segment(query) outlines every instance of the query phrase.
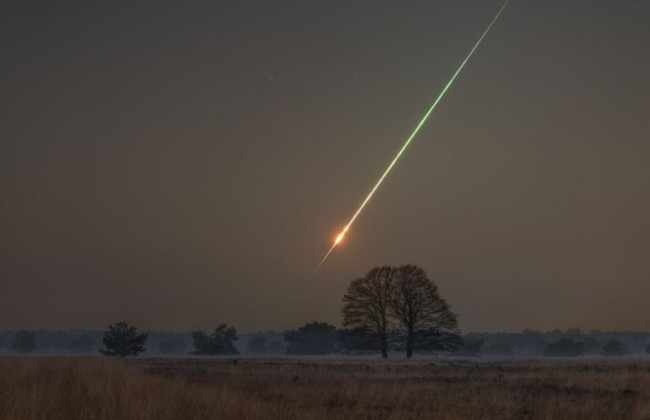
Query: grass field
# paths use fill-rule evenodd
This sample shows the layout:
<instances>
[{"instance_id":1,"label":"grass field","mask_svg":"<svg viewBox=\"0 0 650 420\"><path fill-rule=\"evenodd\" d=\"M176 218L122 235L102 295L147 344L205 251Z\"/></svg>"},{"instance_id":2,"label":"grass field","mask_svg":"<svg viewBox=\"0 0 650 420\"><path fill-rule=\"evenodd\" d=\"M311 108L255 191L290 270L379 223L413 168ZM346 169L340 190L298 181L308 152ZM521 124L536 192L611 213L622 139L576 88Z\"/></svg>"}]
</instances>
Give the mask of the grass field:
<instances>
[{"instance_id":1,"label":"grass field","mask_svg":"<svg viewBox=\"0 0 650 420\"><path fill-rule=\"evenodd\" d=\"M4 357L0 360L0 420L39 419L67 420L82 419L94 420L235 419L451 419L638 420L650 419L650 359L526 360L468 360L424 358L411 361L352 358L211 358L111 360L98 357L80 358L32 358Z\"/></svg>"}]
</instances>

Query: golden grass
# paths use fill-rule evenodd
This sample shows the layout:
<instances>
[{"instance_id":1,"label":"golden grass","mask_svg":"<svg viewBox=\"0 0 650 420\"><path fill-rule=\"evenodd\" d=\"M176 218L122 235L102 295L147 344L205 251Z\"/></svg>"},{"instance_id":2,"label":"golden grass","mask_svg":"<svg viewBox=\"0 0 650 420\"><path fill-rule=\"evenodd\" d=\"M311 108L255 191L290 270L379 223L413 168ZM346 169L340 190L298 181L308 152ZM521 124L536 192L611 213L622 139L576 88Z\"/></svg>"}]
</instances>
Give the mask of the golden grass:
<instances>
[{"instance_id":1,"label":"golden grass","mask_svg":"<svg viewBox=\"0 0 650 420\"><path fill-rule=\"evenodd\" d=\"M374 359L316 358L236 358L147 359L124 361L95 358L0 358L0 420L66 420L265 419L400 419L480 420L495 419L577 420L650 420L650 361L640 359L560 361L547 361L418 359L414 361L383 361Z\"/></svg>"}]
</instances>

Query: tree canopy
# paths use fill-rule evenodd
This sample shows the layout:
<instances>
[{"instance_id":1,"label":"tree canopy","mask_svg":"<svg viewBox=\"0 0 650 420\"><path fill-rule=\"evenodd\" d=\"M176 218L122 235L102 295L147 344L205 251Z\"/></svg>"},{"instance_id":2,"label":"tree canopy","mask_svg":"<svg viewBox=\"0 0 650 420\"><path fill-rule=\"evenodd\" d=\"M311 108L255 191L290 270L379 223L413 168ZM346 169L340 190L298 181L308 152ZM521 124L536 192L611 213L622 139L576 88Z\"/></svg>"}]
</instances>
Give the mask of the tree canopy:
<instances>
[{"instance_id":1,"label":"tree canopy","mask_svg":"<svg viewBox=\"0 0 650 420\"><path fill-rule=\"evenodd\" d=\"M196 331L192 334L193 344L195 348L193 354L202 355L227 355L240 354L233 342L238 340L237 332L234 327L221 324L214 331L210 336L201 331Z\"/></svg>"},{"instance_id":2,"label":"tree canopy","mask_svg":"<svg viewBox=\"0 0 650 420\"><path fill-rule=\"evenodd\" d=\"M393 268L386 266L371 269L366 275L351 282L343 298L344 306L342 310L343 316L343 326L367 331L377 340L383 357L387 358L388 346L388 335L393 323L391 316L391 302L393 291L394 273Z\"/></svg>"},{"instance_id":3,"label":"tree canopy","mask_svg":"<svg viewBox=\"0 0 650 420\"><path fill-rule=\"evenodd\" d=\"M129 326L126 322L118 322L112 325L109 325L107 330L103 334L103 343L106 349L100 349L101 353L108 356L118 356L123 358L129 356L134 356L146 351L145 345L148 335L147 333L137 334L137 328L133 326Z\"/></svg>"},{"instance_id":4,"label":"tree canopy","mask_svg":"<svg viewBox=\"0 0 650 420\"><path fill-rule=\"evenodd\" d=\"M322 322L312 322L304 325L296 330L285 331L284 339L287 343L286 354L302 354L306 355L327 354L336 352L337 348L338 332L335 326Z\"/></svg>"},{"instance_id":5,"label":"tree canopy","mask_svg":"<svg viewBox=\"0 0 650 420\"><path fill-rule=\"evenodd\" d=\"M343 326L355 332L344 333L343 337L351 344L357 342L366 344L369 339L376 340L384 358L387 358L390 337L403 339L407 357L411 357L415 349L433 350L443 342L438 340L445 338L445 347L452 346L453 341L448 338L458 335L457 320L446 301L440 296L437 286L428 278L424 270L414 265L404 265L397 267L382 266L370 270L366 276L352 281L343 298Z\"/></svg>"}]
</instances>

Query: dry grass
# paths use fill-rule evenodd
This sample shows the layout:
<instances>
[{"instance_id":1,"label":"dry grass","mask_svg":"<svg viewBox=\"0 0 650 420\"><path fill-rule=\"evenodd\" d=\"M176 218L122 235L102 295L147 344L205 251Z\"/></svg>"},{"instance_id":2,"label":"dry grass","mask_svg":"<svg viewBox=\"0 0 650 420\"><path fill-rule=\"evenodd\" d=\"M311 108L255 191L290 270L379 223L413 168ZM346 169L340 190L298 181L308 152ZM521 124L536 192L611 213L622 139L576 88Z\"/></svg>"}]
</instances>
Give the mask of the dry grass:
<instances>
[{"instance_id":1,"label":"dry grass","mask_svg":"<svg viewBox=\"0 0 650 420\"><path fill-rule=\"evenodd\" d=\"M104 420L227 419L466 419L641 420L650 419L650 361L640 359L560 361L479 360L475 361L423 359L408 362L359 359L271 359L233 358L157 359L132 360L127 362L97 358L22 358L0 357L0 419Z\"/></svg>"}]
</instances>

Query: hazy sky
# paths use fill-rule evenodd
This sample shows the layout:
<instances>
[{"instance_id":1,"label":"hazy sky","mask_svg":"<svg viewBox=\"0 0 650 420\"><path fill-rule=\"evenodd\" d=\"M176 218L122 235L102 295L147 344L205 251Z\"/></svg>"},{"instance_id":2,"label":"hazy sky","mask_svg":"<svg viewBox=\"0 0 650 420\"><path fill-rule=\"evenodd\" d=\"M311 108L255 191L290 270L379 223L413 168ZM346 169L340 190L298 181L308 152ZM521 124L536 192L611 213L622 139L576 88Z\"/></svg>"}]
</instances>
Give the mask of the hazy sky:
<instances>
[{"instance_id":1,"label":"hazy sky","mask_svg":"<svg viewBox=\"0 0 650 420\"><path fill-rule=\"evenodd\" d=\"M443 102L347 236L316 276L311 271L499 8L499 0L456 0L94 1L0 1L0 328L99 328L123 318L145 329L208 329L227 321L242 331L291 328L315 319L339 324L342 296L349 282L376 265L414 263L425 268L458 315L463 331L480 331L565 328L650 329L650 0L513 0Z\"/></svg>"}]
</instances>

